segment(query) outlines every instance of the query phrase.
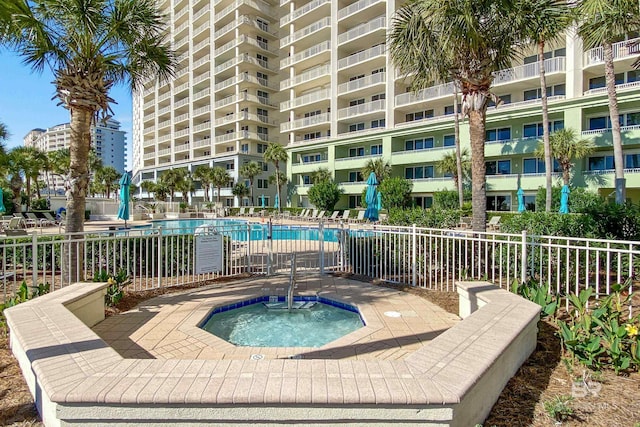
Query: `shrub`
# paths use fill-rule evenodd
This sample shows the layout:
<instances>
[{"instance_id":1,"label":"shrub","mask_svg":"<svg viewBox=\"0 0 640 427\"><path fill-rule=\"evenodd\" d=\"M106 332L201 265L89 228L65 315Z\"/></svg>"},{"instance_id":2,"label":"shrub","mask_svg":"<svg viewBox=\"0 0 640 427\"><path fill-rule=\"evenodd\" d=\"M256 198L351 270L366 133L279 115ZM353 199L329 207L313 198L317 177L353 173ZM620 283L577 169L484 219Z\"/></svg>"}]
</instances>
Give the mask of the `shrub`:
<instances>
[{"instance_id":1,"label":"shrub","mask_svg":"<svg viewBox=\"0 0 640 427\"><path fill-rule=\"evenodd\" d=\"M395 208L389 209L388 219L387 222L392 225L409 226L415 224L420 227L435 228L454 228L460 222L461 212L457 210L429 209L416 208L409 209Z\"/></svg>"},{"instance_id":2,"label":"shrub","mask_svg":"<svg viewBox=\"0 0 640 427\"><path fill-rule=\"evenodd\" d=\"M442 190L434 193L433 196L433 208L442 209L459 209L458 191ZM472 197L470 190L463 190L463 201L470 201Z\"/></svg>"},{"instance_id":3,"label":"shrub","mask_svg":"<svg viewBox=\"0 0 640 427\"><path fill-rule=\"evenodd\" d=\"M105 270L100 270L94 274L93 282L107 282L108 284L107 292L105 296L105 303L109 306L114 306L118 304L124 296L124 287L131 283L125 271L121 270L115 275L111 275Z\"/></svg>"},{"instance_id":4,"label":"shrub","mask_svg":"<svg viewBox=\"0 0 640 427\"><path fill-rule=\"evenodd\" d=\"M601 196L596 193L591 192L584 188L570 188L571 192L569 198L569 211L572 213L584 213L589 209L607 202ZM535 204L537 212L545 212L546 190L544 187L540 187L537 192ZM560 207L561 188L560 186L552 187L552 203L551 212L558 212Z\"/></svg>"},{"instance_id":5,"label":"shrub","mask_svg":"<svg viewBox=\"0 0 640 427\"><path fill-rule=\"evenodd\" d=\"M386 178L378 187L378 189L382 195L382 206L387 209L398 208L409 208L412 204L411 194L413 185L411 181L401 177Z\"/></svg>"},{"instance_id":6,"label":"shrub","mask_svg":"<svg viewBox=\"0 0 640 427\"><path fill-rule=\"evenodd\" d=\"M34 200L31 206L32 210L49 210L49 203L47 199L43 198L39 198L35 200Z\"/></svg>"},{"instance_id":7,"label":"shrub","mask_svg":"<svg viewBox=\"0 0 640 427\"><path fill-rule=\"evenodd\" d=\"M501 231L508 233L521 233L524 229L530 234L539 235L595 237L596 226L592 217L585 214L566 214L539 212L524 212L520 214L508 214L502 215L501 225Z\"/></svg>"},{"instance_id":8,"label":"shrub","mask_svg":"<svg viewBox=\"0 0 640 427\"><path fill-rule=\"evenodd\" d=\"M320 210L333 211L343 192L335 182L331 181L320 181L310 188L308 193L309 201Z\"/></svg>"}]
</instances>

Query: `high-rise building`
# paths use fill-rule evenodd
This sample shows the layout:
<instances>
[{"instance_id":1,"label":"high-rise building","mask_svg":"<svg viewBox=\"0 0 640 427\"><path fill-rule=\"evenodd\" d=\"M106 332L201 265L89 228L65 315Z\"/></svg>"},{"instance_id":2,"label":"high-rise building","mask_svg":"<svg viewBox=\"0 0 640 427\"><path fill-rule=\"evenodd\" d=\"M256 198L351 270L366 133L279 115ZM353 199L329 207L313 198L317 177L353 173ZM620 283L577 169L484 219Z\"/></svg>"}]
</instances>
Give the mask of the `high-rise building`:
<instances>
[{"instance_id":1,"label":"high-rise building","mask_svg":"<svg viewBox=\"0 0 640 427\"><path fill-rule=\"evenodd\" d=\"M414 199L419 206L430 207L435 192L454 189L453 179L437 169L436 162L454 150L453 109L453 87L447 82L413 93L411 78L398 74L391 61L386 42L397 3L379 0L309 1L282 0L277 4L253 0L207 2L165 1L162 8L171 15L172 41L181 61L175 82L157 86L151 81L136 98L135 157L134 171L140 179L154 178L164 169L179 166L190 167L200 161L212 164L231 162L236 172L243 161L261 156L261 144L277 140L288 149L289 204L308 207L308 192L316 169L328 168L345 193L337 208L358 208L365 183L360 171L368 160L381 158L392 166L392 175L412 180ZM501 97L503 104L488 110L486 128L487 206L491 210L517 210L517 189L524 189L526 206L532 209L538 187L544 187L544 160L535 158L534 151L543 132L538 58L532 45L530 53L515 61L512 68L496 72L492 90ZM545 60L551 129L574 128L580 137L596 142L596 153L576 162L572 184L590 188L609 198L614 192L613 156L602 47L584 51L580 38L571 30L561 41L546 48ZM640 106L636 101L640 92L640 73L631 66L640 52L637 44L622 40L613 46L624 149L628 199L640 200ZM469 146L469 123L461 123L461 146ZM560 185L559 168L554 168L554 184Z\"/></svg>"},{"instance_id":2,"label":"high-rise building","mask_svg":"<svg viewBox=\"0 0 640 427\"><path fill-rule=\"evenodd\" d=\"M91 145L97 155L102 161L103 166L111 166L121 173L125 173L126 149L126 138L125 131L120 130L120 123L114 119L110 119L105 123L100 123L91 126ZM31 146L45 152L54 151L65 148L69 148L71 139L71 127L69 123L65 123L51 127L45 130L38 128L31 130L23 139L24 146ZM64 184L61 178L55 178L54 191L60 193L64 193Z\"/></svg>"}]
</instances>

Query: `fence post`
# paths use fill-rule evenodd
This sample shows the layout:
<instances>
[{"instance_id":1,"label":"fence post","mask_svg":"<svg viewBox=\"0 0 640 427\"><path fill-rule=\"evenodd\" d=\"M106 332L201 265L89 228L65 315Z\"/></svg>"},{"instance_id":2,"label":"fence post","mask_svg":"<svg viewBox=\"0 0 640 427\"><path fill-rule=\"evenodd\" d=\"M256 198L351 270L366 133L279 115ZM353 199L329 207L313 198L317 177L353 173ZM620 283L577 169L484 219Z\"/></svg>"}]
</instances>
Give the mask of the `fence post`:
<instances>
[{"instance_id":1,"label":"fence post","mask_svg":"<svg viewBox=\"0 0 640 427\"><path fill-rule=\"evenodd\" d=\"M415 222L412 226L412 280L411 285L416 287L417 283L417 235L416 226Z\"/></svg>"},{"instance_id":2,"label":"fence post","mask_svg":"<svg viewBox=\"0 0 640 427\"><path fill-rule=\"evenodd\" d=\"M319 262L320 268L320 274L323 275L324 273L324 242L323 235L324 231L323 223L322 219L319 220L318 231L319 253L320 258Z\"/></svg>"},{"instance_id":3,"label":"fence post","mask_svg":"<svg viewBox=\"0 0 640 427\"><path fill-rule=\"evenodd\" d=\"M246 226L247 234L246 244L247 250L247 270L250 274L252 272L251 261L251 226L249 222L248 221Z\"/></svg>"},{"instance_id":4,"label":"fence post","mask_svg":"<svg viewBox=\"0 0 640 427\"><path fill-rule=\"evenodd\" d=\"M527 278L527 234L526 230L522 230L521 253L521 281L520 279L521 284L525 283Z\"/></svg>"},{"instance_id":5,"label":"fence post","mask_svg":"<svg viewBox=\"0 0 640 427\"><path fill-rule=\"evenodd\" d=\"M37 235L34 233L32 236L32 286L34 290L37 289L38 285L37 281L38 275L38 264Z\"/></svg>"},{"instance_id":6,"label":"fence post","mask_svg":"<svg viewBox=\"0 0 640 427\"><path fill-rule=\"evenodd\" d=\"M158 235L157 266L158 288L162 288L162 265L163 259L162 255L163 241L163 232L161 225L158 229Z\"/></svg>"}]
</instances>

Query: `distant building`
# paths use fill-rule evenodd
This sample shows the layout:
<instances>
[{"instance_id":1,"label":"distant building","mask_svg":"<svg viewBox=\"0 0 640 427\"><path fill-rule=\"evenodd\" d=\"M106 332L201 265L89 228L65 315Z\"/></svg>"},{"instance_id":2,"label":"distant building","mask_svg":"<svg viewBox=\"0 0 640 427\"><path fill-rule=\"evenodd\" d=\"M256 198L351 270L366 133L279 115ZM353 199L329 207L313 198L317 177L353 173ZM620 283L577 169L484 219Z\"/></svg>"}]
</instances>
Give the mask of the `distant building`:
<instances>
[{"instance_id":1,"label":"distant building","mask_svg":"<svg viewBox=\"0 0 640 427\"><path fill-rule=\"evenodd\" d=\"M125 131L120 130L120 123L114 119L110 119L104 124L100 124L91 128L92 136L91 144L97 155L102 160L103 166L111 166L121 173L125 173L126 147L126 140ZM54 151L65 148L69 148L71 139L71 127L69 123L65 123L46 129L37 128L30 131L23 139L23 145L37 148L42 151L47 152ZM54 189L59 193L64 191L64 184L60 178L55 179Z\"/></svg>"}]
</instances>

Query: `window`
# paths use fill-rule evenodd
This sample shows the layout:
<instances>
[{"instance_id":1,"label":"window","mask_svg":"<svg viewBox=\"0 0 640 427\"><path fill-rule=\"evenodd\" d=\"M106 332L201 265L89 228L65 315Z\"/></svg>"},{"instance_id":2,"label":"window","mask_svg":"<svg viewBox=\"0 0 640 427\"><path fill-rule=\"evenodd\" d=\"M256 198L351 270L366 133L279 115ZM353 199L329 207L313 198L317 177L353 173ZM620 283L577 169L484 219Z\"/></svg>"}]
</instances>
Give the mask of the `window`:
<instances>
[{"instance_id":1,"label":"window","mask_svg":"<svg viewBox=\"0 0 640 427\"><path fill-rule=\"evenodd\" d=\"M364 123L356 123L358 124L353 124L349 125L349 132L352 132L364 130Z\"/></svg>"},{"instance_id":2,"label":"window","mask_svg":"<svg viewBox=\"0 0 640 427\"><path fill-rule=\"evenodd\" d=\"M373 101L382 100L386 98L386 94L382 93L383 94L378 94L374 95L371 97L371 101Z\"/></svg>"},{"instance_id":3,"label":"window","mask_svg":"<svg viewBox=\"0 0 640 427\"><path fill-rule=\"evenodd\" d=\"M261 98L261 102L268 102L269 98L269 93L264 91L258 90L257 89L257 94L258 98Z\"/></svg>"},{"instance_id":4,"label":"window","mask_svg":"<svg viewBox=\"0 0 640 427\"><path fill-rule=\"evenodd\" d=\"M226 165L226 169L229 170L234 170L235 168L235 167L234 163L227 163Z\"/></svg>"},{"instance_id":5,"label":"window","mask_svg":"<svg viewBox=\"0 0 640 427\"><path fill-rule=\"evenodd\" d=\"M434 166L418 166L416 167L409 167L405 168L405 179L416 179L433 178Z\"/></svg>"},{"instance_id":6,"label":"window","mask_svg":"<svg viewBox=\"0 0 640 427\"><path fill-rule=\"evenodd\" d=\"M246 153L250 152L249 151L249 145L247 144L242 144L241 147L241 152Z\"/></svg>"},{"instance_id":7,"label":"window","mask_svg":"<svg viewBox=\"0 0 640 427\"><path fill-rule=\"evenodd\" d=\"M356 106L362 104L364 104L365 100L363 99L356 99L358 100L353 100L349 102L349 106Z\"/></svg>"},{"instance_id":8,"label":"window","mask_svg":"<svg viewBox=\"0 0 640 427\"><path fill-rule=\"evenodd\" d=\"M525 124L523 127L523 138L535 138L543 136L543 128L542 123L534 123L532 124ZM556 120L549 123L550 131L551 133L564 128L564 120Z\"/></svg>"},{"instance_id":9,"label":"window","mask_svg":"<svg viewBox=\"0 0 640 427\"><path fill-rule=\"evenodd\" d=\"M371 148L371 155L381 155L383 151L383 149L381 143L380 145L372 145Z\"/></svg>"},{"instance_id":10,"label":"window","mask_svg":"<svg viewBox=\"0 0 640 427\"><path fill-rule=\"evenodd\" d=\"M257 153L264 153L266 150L268 146L267 144L257 144Z\"/></svg>"},{"instance_id":11,"label":"window","mask_svg":"<svg viewBox=\"0 0 640 427\"><path fill-rule=\"evenodd\" d=\"M377 119L379 120L375 120L371 121L371 128L385 127L385 123L387 121L384 119Z\"/></svg>"},{"instance_id":12,"label":"window","mask_svg":"<svg viewBox=\"0 0 640 427\"><path fill-rule=\"evenodd\" d=\"M545 164L543 159L529 158L523 160L523 174L537 174L545 172Z\"/></svg>"},{"instance_id":13,"label":"window","mask_svg":"<svg viewBox=\"0 0 640 427\"><path fill-rule=\"evenodd\" d=\"M426 137L428 138L421 139L409 140L405 141L405 151L417 150L421 150L426 149L433 148L434 144L434 141L432 137Z\"/></svg>"},{"instance_id":14,"label":"window","mask_svg":"<svg viewBox=\"0 0 640 427\"><path fill-rule=\"evenodd\" d=\"M269 31L269 23L266 21L260 18L256 18L256 23L259 28L264 31L267 32Z\"/></svg>"},{"instance_id":15,"label":"window","mask_svg":"<svg viewBox=\"0 0 640 427\"><path fill-rule=\"evenodd\" d=\"M349 198L349 207L350 209L354 209L361 206L361 196L359 195L350 195Z\"/></svg>"},{"instance_id":16,"label":"window","mask_svg":"<svg viewBox=\"0 0 640 427\"><path fill-rule=\"evenodd\" d=\"M360 182L364 181L360 171L350 171L349 173L349 177L348 181L351 182Z\"/></svg>"},{"instance_id":17,"label":"window","mask_svg":"<svg viewBox=\"0 0 640 427\"><path fill-rule=\"evenodd\" d=\"M265 38L259 35L256 38L257 41L259 46L262 48L266 50L268 49L268 40Z\"/></svg>"},{"instance_id":18,"label":"window","mask_svg":"<svg viewBox=\"0 0 640 427\"><path fill-rule=\"evenodd\" d=\"M640 154L627 154L625 157L625 168L629 169L633 169L640 168Z\"/></svg>"},{"instance_id":19,"label":"window","mask_svg":"<svg viewBox=\"0 0 640 427\"><path fill-rule=\"evenodd\" d=\"M547 87L546 92L547 96L558 96L566 94L566 89L565 84L561 84L551 87ZM528 90L523 93L525 101L537 99L541 98L541 88L536 89Z\"/></svg>"},{"instance_id":20,"label":"window","mask_svg":"<svg viewBox=\"0 0 640 427\"><path fill-rule=\"evenodd\" d=\"M349 80L350 81L352 81L360 79L365 77L364 73L359 75L350 77Z\"/></svg>"},{"instance_id":21,"label":"window","mask_svg":"<svg viewBox=\"0 0 640 427\"><path fill-rule=\"evenodd\" d=\"M266 179L258 179L258 188L261 189L267 189L268 187L268 180Z\"/></svg>"},{"instance_id":22,"label":"window","mask_svg":"<svg viewBox=\"0 0 640 427\"><path fill-rule=\"evenodd\" d=\"M267 140L268 138L268 128L265 127L257 126L257 133L259 138L263 140Z\"/></svg>"},{"instance_id":23,"label":"window","mask_svg":"<svg viewBox=\"0 0 640 427\"><path fill-rule=\"evenodd\" d=\"M443 146L447 147L448 146L455 146L455 135L445 135L443 139Z\"/></svg>"},{"instance_id":24,"label":"window","mask_svg":"<svg viewBox=\"0 0 640 427\"><path fill-rule=\"evenodd\" d=\"M258 162L263 172L268 172L268 163L266 162Z\"/></svg>"},{"instance_id":25,"label":"window","mask_svg":"<svg viewBox=\"0 0 640 427\"><path fill-rule=\"evenodd\" d=\"M359 157L364 156L364 147L359 147L357 148L350 148L349 151L349 157Z\"/></svg>"},{"instance_id":26,"label":"window","mask_svg":"<svg viewBox=\"0 0 640 427\"><path fill-rule=\"evenodd\" d=\"M509 94L505 95L501 95L498 97L502 100L503 104L510 104L511 102L511 95ZM495 107L496 103L492 100L490 100L488 104L488 107Z\"/></svg>"},{"instance_id":27,"label":"window","mask_svg":"<svg viewBox=\"0 0 640 427\"><path fill-rule=\"evenodd\" d=\"M321 160L321 155L319 154L310 154L308 155L303 155L302 158L302 162L305 163L320 162Z\"/></svg>"},{"instance_id":28,"label":"window","mask_svg":"<svg viewBox=\"0 0 640 427\"><path fill-rule=\"evenodd\" d=\"M613 156L595 156L588 159L588 170L593 171L609 170L614 169L614 161Z\"/></svg>"},{"instance_id":29,"label":"window","mask_svg":"<svg viewBox=\"0 0 640 427\"><path fill-rule=\"evenodd\" d=\"M497 195L495 196L487 196L487 204L486 209L489 211L511 211L511 195Z\"/></svg>"},{"instance_id":30,"label":"window","mask_svg":"<svg viewBox=\"0 0 640 427\"><path fill-rule=\"evenodd\" d=\"M420 207L424 209L429 208L432 206L433 202L433 197L431 196L418 196L413 198L415 206Z\"/></svg>"},{"instance_id":31,"label":"window","mask_svg":"<svg viewBox=\"0 0 640 427\"><path fill-rule=\"evenodd\" d=\"M600 117L595 117L589 118L589 130L607 129L610 128L610 118L607 116L604 116Z\"/></svg>"},{"instance_id":32,"label":"window","mask_svg":"<svg viewBox=\"0 0 640 427\"><path fill-rule=\"evenodd\" d=\"M445 106L444 113L446 115L450 115L454 113L454 106L452 105L450 106ZM462 105L458 104L458 112L460 112L462 111L461 106Z\"/></svg>"},{"instance_id":33,"label":"window","mask_svg":"<svg viewBox=\"0 0 640 427\"><path fill-rule=\"evenodd\" d=\"M495 129L490 129L486 130L486 134L485 139L487 142L496 141L506 141L511 139L511 128L497 128Z\"/></svg>"},{"instance_id":34,"label":"window","mask_svg":"<svg viewBox=\"0 0 640 427\"><path fill-rule=\"evenodd\" d=\"M314 111L306 112L304 115L305 118L316 116L321 114L321 110L316 110Z\"/></svg>"},{"instance_id":35,"label":"window","mask_svg":"<svg viewBox=\"0 0 640 427\"><path fill-rule=\"evenodd\" d=\"M497 161L489 161L485 162L486 168L486 175L496 175L498 174L503 175L511 173L511 160L499 160Z\"/></svg>"},{"instance_id":36,"label":"window","mask_svg":"<svg viewBox=\"0 0 640 427\"><path fill-rule=\"evenodd\" d=\"M303 185L310 185L311 183L311 179L309 175L303 175L302 178Z\"/></svg>"},{"instance_id":37,"label":"window","mask_svg":"<svg viewBox=\"0 0 640 427\"><path fill-rule=\"evenodd\" d=\"M428 110L411 113L406 114L406 121L413 121L422 120L426 118L430 118L434 117L434 111L435 110L432 109Z\"/></svg>"},{"instance_id":38,"label":"window","mask_svg":"<svg viewBox=\"0 0 640 427\"><path fill-rule=\"evenodd\" d=\"M319 132L309 133L305 134L304 136L304 140L308 140L320 138L321 136L321 132L317 131Z\"/></svg>"}]
</instances>

